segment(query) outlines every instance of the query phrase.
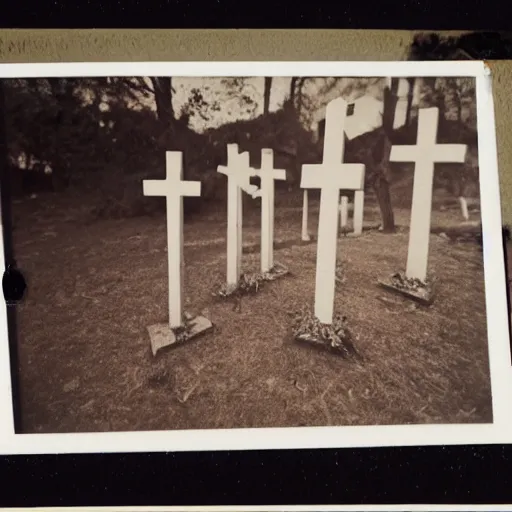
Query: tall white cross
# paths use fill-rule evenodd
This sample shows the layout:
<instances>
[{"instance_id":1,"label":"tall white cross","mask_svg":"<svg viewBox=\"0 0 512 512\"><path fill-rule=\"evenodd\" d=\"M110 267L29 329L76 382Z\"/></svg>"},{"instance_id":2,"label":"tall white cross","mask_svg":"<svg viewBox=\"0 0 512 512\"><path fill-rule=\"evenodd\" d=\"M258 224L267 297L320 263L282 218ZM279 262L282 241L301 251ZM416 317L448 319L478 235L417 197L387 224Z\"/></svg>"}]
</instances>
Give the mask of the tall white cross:
<instances>
[{"instance_id":1,"label":"tall white cross","mask_svg":"<svg viewBox=\"0 0 512 512\"><path fill-rule=\"evenodd\" d=\"M168 151L166 155L166 180L143 180L143 192L145 196L166 196L167 210L167 240L169 295L169 325L171 329L182 325L183 253L183 196L201 196L201 181L183 181L182 151Z\"/></svg>"},{"instance_id":2,"label":"tall white cross","mask_svg":"<svg viewBox=\"0 0 512 512\"><path fill-rule=\"evenodd\" d=\"M273 165L273 149L262 149L261 160L261 168L256 171L261 180L260 189L253 193L253 197L261 197L261 272L268 272L274 265L273 254L274 256L274 215L275 187L274 180L286 180L286 169L274 169Z\"/></svg>"},{"instance_id":3,"label":"tall white cross","mask_svg":"<svg viewBox=\"0 0 512 512\"><path fill-rule=\"evenodd\" d=\"M415 165L409 240L406 274L407 278L415 278L424 282L427 276L427 272L430 232L434 171L434 163L464 163L467 149L467 145L461 144L436 144L438 125L439 111L437 107L420 109L419 113L417 141L416 145L396 145L391 148L390 161L397 162L413 162Z\"/></svg>"},{"instance_id":4,"label":"tall white cross","mask_svg":"<svg viewBox=\"0 0 512 512\"><path fill-rule=\"evenodd\" d=\"M227 284L231 286L237 286L241 273L242 247L242 229L243 225L242 212L242 190L252 195L258 190L257 186L250 184L250 177L256 175L256 171L250 167L249 156L249 152L239 153L237 144L227 144L227 166L218 166L217 172L226 175L228 179L227 206Z\"/></svg>"},{"instance_id":5,"label":"tall white cross","mask_svg":"<svg viewBox=\"0 0 512 512\"><path fill-rule=\"evenodd\" d=\"M328 103L326 111L326 121L322 164L307 164L302 166L301 181L301 188L321 188L317 249L317 258L315 300L315 316L324 324L332 324L334 301L336 260L338 236L338 210L340 189L358 190L363 188L365 166L361 164L342 164L344 153L344 128L347 109L347 102L342 98L338 98Z\"/></svg>"}]
</instances>

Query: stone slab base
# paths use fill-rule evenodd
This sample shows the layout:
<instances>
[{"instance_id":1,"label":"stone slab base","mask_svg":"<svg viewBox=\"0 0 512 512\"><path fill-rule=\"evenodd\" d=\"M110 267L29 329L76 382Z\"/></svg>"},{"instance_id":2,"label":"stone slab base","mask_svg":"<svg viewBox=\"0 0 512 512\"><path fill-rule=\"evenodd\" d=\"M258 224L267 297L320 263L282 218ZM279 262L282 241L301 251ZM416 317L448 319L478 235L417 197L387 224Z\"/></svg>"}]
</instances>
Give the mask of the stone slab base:
<instances>
[{"instance_id":1,"label":"stone slab base","mask_svg":"<svg viewBox=\"0 0 512 512\"><path fill-rule=\"evenodd\" d=\"M389 280L379 280L378 283L381 287L396 294L398 294L404 297L415 301L420 304L428 306L432 304L434 297L434 291L429 292L422 290L412 290L400 288L395 285Z\"/></svg>"},{"instance_id":2,"label":"stone slab base","mask_svg":"<svg viewBox=\"0 0 512 512\"><path fill-rule=\"evenodd\" d=\"M212 322L203 316L198 316L188 321L187 330L177 334L175 330L171 329L168 324L157 324L149 326L148 328L153 356L162 348L177 344L181 344L189 340L212 330L213 326Z\"/></svg>"}]
</instances>

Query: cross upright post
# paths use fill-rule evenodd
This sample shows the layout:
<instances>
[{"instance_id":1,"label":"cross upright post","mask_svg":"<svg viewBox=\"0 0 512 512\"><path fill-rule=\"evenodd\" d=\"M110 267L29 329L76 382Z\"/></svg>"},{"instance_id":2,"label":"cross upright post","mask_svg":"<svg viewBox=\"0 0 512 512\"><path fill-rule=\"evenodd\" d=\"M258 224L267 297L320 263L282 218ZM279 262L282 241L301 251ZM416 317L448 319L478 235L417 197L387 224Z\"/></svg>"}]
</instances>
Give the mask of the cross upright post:
<instances>
[{"instance_id":1,"label":"cross upright post","mask_svg":"<svg viewBox=\"0 0 512 512\"><path fill-rule=\"evenodd\" d=\"M338 237L339 201L340 189L358 190L363 188L365 166L361 164L342 164L344 153L344 129L347 110L347 102L342 98L338 98L328 103L326 111L326 121L323 152L323 162L319 164L306 164L302 166L301 181L301 189L319 188L321 191L318 227L316 281L315 292L315 315L321 323L332 324L334 302L336 261Z\"/></svg>"},{"instance_id":2,"label":"cross upright post","mask_svg":"<svg viewBox=\"0 0 512 512\"><path fill-rule=\"evenodd\" d=\"M274 264L273 253L274 255L274 222L275 180L286 180L286 169L275 169L273 161L273 150L264 148L261 154L261 168L256 172L260 178L261 182L259 190L253 193L253 197L261 197L261 272L267 272L273 268Z\"/></svg>"},{"instance_id":3,"label":"cross upright post","mask_svg":"<svg viewBox=\"0 0 512 512\"><path fill-rule=\"evenodd\" d=\"M362 234L363 230L364 203L364 190L356 190L354 194L353 224L354 234L358 236Z\"/></svg>"},{"instance_id":4,"label":"cross upright post","mask_svg":"<svg viewBox=\"0 0 512 512\"><path fill-rule=\"evenodd\" d=\"M425 282L427 275L432 203L434 168L434 163L464 163L468 145L460 144L436 144L438 125L439 111L437 107L423 108L419 110L417 141L416 145L394 145L391 150L390 161L397 162L411 162L415 164L413 189L406 276Z\"/></svg>"},{"instance_id":5,"label":"cross upright post","mask_svg":"<svg viewBox=\"0 0 512 512\"><path fill-rule=\"evenodd\" d=\"M201 181L183 181L182 151L168 151L166 155L166 180L143 180L143 192L145 196L166 196L167 212L168 276L169 286L168 290L169 296L169 327L173 329L181 326L183 322L183 305L182 300L183 278L183 196L201 196Z\"/></svg>"},{"instance_id":6,"label":"cross upright post","mask_svg":"<svg viewBox=\"0 0 512 512\"><path fill-rule=\"evenodd\" d=\"M342 197L341 195L341 201L339 206L340 214L340 219L341 229L346 228L348 221L348 197L343 195Z\"/></svg>"},{"instance_id":7,"label":"cross upright post","mask_svg":"<svg viewBox=\"0 0 512 512\"><path fill-rule=\"evenodd\" d=\"M241 273L242 247L242 229L243 225L242 212L243 205L242 198L242 190L252 195L259 188L250 184L250 177L256 174L255 170L250 167L249 156L249 152L239 153L237 144L228 144L227 149L227 166L218 166L217 172L226 175L228 179L227 208L227 282L228 286L237 286Z\"/></svg>"},{"instance_id":8,"label":"cross upright post","mask_svg":"<svg viewBox=\"0 0 512 512\"><path fill-rule=\"evenodd\" d=\"M303 200L302 223L302 230L301 237L302 241L310 241L310 237L308 227L309 202L308 191L307 189L304 189L303 196Z\"/></svg>"}]
</instances>

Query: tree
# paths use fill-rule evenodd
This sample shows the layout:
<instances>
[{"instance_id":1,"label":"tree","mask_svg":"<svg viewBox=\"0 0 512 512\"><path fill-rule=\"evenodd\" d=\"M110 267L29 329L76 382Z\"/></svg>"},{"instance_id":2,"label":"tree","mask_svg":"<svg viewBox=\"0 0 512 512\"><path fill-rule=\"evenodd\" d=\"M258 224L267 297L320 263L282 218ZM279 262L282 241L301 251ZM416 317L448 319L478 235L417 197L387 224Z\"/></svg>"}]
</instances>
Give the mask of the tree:
<instances>
[{"instance_id":1,"label":"tree","mask_svg":"<svg viewBox=\"0 0 512 512\"><path fill-rule=\"evenodd\" d=\"M110 78L110 81L113 86L118 96L123 97L132 102L139 102L143 99L153 101L156 107L156 111L159 127L159 139L163 148L167 150L179 149L175 147L174 138L176 126L176 118L173 105L173 95L176 91L173 87L171 77L151 77L147 79L143 77L122 77L120 78Z\"/></svg>"},{"instance_id":2,"label":"tree","mask_svg":"<svg viewBox=\"0 0 512 512\"><path fill-rule=\"evenodd\" d=\"M137 97L132 88L120 80L108 78L81 78L22 79L6 81L6 91L8 98L7 128L13 179L41 181L44 171L51 170L51 174L44 178L51 181L54 189L72 186L81 188L96 187L113 175L119 186L120 176L128 175L134 169L143 169L151 155L155 154L159 127L157 117L148 109L137 110L128 107Z\"/></svg>"},{"instance_id":3,"label":"tree","mask_svg":"<svg viewBox=\"0 0 512 512\"><path fill-rule=\"evenodd\" d=\"M187 102L182 106L179 118L181 120L188 126L188 122L195 116L200 117L203 121L207 121L211 120L212 114L221 110L220 102L218 99L214 99L209 102L204 98L204 92L199 88L192 88ZM209 91L209 87L204 87L205 91Z\"/></svg>"},{"instance_id":4,"label":"tree","mask_svg":"<svg viewBox=\"0 0 512 512\"><path fill-rule=\"evenodd\" d=\"M162 140L167 150L175 149L173 142L173 137L175 125L175 118L173 106L173 96L172 77L152 77L151 82L153 86L154 95L158 119L161 127L161 134Z\"/></svg>"},{"instance_id":5,"label":"tree","mask_svg":"<svg viewBox=\"0 0 512 512\"><path fill-rule=\"evenodd\" d=\"M311 98L305 94L305 89L307 84L314 79L310 77L297 77L294 83L294 87L293 102L292 104L295 108L299 116L299 118L303 118L304 111L307 111L311 109ZM294 80L292 77L292 81Z\"/></svg>"},{"instance_id":6,"label":"tree","mask_svg":"<svg viewBox=\"0 0 512 512\"><path fill-rule=\"evenodd\" d=\"M99 122L101 113L98 108L105 83L104 79L74 78L53 78L49 79L30 79L10 80L5 82L6 92L8 99L7 125L10 156L16 167L21 159L27 171L40 164L49 165L52 171L51 177L55 186L62 187L67 186L72 178L79 178L82 171L86 173L86 163L101 157L104 145L100 140L104 135L100 129Z\"/></svg>"}]
</instances>

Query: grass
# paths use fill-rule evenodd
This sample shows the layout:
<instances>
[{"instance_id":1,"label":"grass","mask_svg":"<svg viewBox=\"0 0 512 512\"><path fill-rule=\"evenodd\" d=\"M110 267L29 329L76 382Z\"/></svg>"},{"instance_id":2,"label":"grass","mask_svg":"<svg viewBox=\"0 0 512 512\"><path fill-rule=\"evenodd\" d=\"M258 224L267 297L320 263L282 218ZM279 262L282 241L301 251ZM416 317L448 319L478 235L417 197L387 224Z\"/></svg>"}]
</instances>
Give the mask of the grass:
<instances>
[{"instance_id":1,"label":"grass","mask_svg":"<svg viewBox=\"0 0 512 512\"><path fill-rule=\"evenodd\" d=\"M425 308L389 294L377 286L377 280L404 269L406 258L408 230L400 229L392 236L370 231L360 238L340 238L338 254L343 275L336 286L335 313L347 318L354 345L364 362L352 361L293 341L293 314L303 307L312 308L314 299L316 243L302 243L300 205L276 206L276 260L290 270L290 275L265 284L257 294L244 297L240 311L234 311L231 302L215 300L211 293L225 277L225 212L185 224L185 310L207 315L215 325L215 332L152 356L146 327L167 320L167 242L164 216L83 224L69 207L36 201L15 205L15 251L18 262L28 279L29 293L18 314L22 413L25 432L76 432L208 428L492 422L482 256L476 243L453 243L433 233L431 241L430 266L437 276L439 289L433 306ZM244 217L244 272L259 272L259 216L257 210ZM459 223L457 210L433 211L433 226L440 229ZM369 201L364 220L370 225L378 220L378 211ZM397 210L397 223L407 225L409 211ZM317 204L311 204L311 227L316 221Z\"/></svg>"}]
</instances>

